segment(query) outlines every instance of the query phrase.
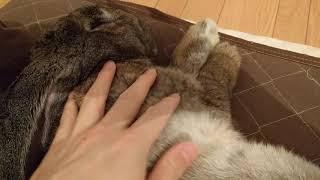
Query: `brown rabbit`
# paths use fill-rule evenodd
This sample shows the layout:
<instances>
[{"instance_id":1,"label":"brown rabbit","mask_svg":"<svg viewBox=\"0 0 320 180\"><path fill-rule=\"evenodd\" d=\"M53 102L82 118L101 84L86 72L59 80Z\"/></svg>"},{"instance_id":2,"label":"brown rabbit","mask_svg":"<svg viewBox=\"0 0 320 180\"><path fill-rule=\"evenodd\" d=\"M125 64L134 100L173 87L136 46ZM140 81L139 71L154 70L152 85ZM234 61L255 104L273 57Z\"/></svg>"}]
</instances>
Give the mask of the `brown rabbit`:
<instances>
[{"instance_id":1,"label":"brown rabbit","mask_svg":"<svg viewBox=\"0 0 320 180\"><path fill-rule=\"evenodd\" d=\"M172 63L166 67L155 66L152 59L157 51L148 27L141 21L132 15L123 11L109 7L101 8L94 6L90 6L78 10L59 21L53 30L47 32L33 49L32 57L33 61L21 74L14 84L9 88L1 115L0 128L0 142L2 147L0 153L0 179L25 179L26 158L33 134L41 123L43 134L42 139L45 150L49 145L54 135L55 130L58 125L64 103L69 92L74 88L79 106L85 94L92 83L105 60L115 60L117 64L117 70L109 96L106 109L110 108L120 94L133 83L135 79L147 69L153 67L157 69L158 74L157 79L142 107L141 113L164 97L176 92L180 93L181 102L177 110L152 148L147 168L151 168L160 155L175 143L183 141L191 141L198 145L200 153L199 157L183 176L182 180L241 179L320 179L320 169L316 166L300 157L289 152L280 147L248 142L231 125L230 105L231 91L235 84L240 65L240 57L235 47L231 46L227 43L219 43L219 38L215 24L209 20L200 22L190 28L174 52Z\"/></svg>"}]
</instances>

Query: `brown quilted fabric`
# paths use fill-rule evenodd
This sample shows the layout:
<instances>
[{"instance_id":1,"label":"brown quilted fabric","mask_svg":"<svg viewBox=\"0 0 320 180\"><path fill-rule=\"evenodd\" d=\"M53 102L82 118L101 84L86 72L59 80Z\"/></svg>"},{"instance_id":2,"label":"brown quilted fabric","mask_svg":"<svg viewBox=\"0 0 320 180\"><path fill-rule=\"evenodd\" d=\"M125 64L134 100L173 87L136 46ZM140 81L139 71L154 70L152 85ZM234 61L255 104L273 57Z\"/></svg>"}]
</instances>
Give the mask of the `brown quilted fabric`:
<instances>
[{"instance_id":1,"label":"brown quilted fabric","mask_svg":"<svg viewBox=\"0 0 320 180\"><path fill-rule=\"evenodd\" d=\"M257 44L222 34L222 40L231 42L239 47L243 60L238 84L234 91L234 96L232 104L234 120L238 127L249 139L283 145L295 152L320 165L320 59L277 49ZM117 1L113 2L105 0L98 1L94 0L87 1L77 0L13 0L0 10L0 19L7 28L0 27L0 86L3 91L19 72L28 63L28 50L33 42L49 26L60 17L81 6L93 3L110 4L134 13L142 17L152 25L152 29L159 47L160 53L157 59L158 64L164 64L169 62L171 54L175 46L191 23L164 14L154 9ZM37 165L44 153L37 151L37 137L35 137L28 167L29 175Z\"/></svg>"}]
</instances>

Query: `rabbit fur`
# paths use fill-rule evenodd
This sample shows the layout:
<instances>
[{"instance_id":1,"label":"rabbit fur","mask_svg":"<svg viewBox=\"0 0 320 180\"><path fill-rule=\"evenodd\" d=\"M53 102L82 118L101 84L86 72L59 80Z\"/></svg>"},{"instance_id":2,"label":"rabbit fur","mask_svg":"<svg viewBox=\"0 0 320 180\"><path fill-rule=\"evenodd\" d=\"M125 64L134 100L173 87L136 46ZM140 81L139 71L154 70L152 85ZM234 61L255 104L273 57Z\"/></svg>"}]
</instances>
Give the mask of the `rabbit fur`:
<instances>
[{"instance_id":1,"label":"rabbit fur","mask_svg":"<svg viewBox=\"0 0 320 180\"><path fill-rule=\"evenodd\" d=\"M43 149L47 150L53 138L60 119L64 104L69 93L73 90L79 107L83 98L106 60L114 60L117 65L117 71L111 88L106 106L106 111L110 108L120 94L132 84L138 76L151 67L156 68L158 76L155 83L141 108L140 114L163 98L173 93L179 93L181 97L180 104L151 150L146 168L151 169L160 156L174 144L185 141L191 141L199 147L199 156L183 176L181 180L265 180L269 179L312 180L320 179L320 169L303 158L286 150L282 147L247 141L232 125L230 109L230 100L240 66L241 58L236 48L227 43L219 41L219 37L215 23L208 19L192 25L174 51L172 62L167 66L156 66L153 60L157 53L157 48L150 32L150 28L141 20L133 15L122 10L110 7L88 6L79 9L60 19L55 26L44 34L32 49L32 61L22 72L14 83L10 86L4 99L1 103L0 124L0 180L22 180L27 178L25 173L26 163L32 139L35 133L40 128L43 133L41 139Z\"/></svg>"}]
</instances>

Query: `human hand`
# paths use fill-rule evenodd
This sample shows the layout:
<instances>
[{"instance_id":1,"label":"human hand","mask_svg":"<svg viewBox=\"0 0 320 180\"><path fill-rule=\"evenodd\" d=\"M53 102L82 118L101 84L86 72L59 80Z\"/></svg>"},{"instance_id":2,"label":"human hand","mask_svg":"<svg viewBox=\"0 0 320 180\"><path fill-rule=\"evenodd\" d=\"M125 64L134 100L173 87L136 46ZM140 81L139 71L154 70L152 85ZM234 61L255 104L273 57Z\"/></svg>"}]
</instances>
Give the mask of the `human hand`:
<instances>
[{"instance_id":1,"label":"human hand","mask_svg":"<svg viewBox=\"0 0 320 180\"><path fill-rule=\"evenodd\" d=\"M182 175L185 169L190 166L192 162L197 156L196 146L188 142L179 144L171 148L158 162L148 176L146 173L146 165L149 152L152 145L161 132L166 123L178 105L180 99L179 95L175 94L165 98L155 105L151 107L140 117L135 121L135 117L156 77L156 70L149 70L138 78L135 83L128 88L119 98L111 109L105 114L104 110L108 92L109 91L116 67L113 62L108 62L104 66L94 83L84 98L84 99L79 111L71 94L66 103L56 135L50 148L37 170L32 175L31 180L52 180L56 179L77 180L86 179L103 180L107 179L118 180L178 180Z\"/></svg>"}]
</instances>

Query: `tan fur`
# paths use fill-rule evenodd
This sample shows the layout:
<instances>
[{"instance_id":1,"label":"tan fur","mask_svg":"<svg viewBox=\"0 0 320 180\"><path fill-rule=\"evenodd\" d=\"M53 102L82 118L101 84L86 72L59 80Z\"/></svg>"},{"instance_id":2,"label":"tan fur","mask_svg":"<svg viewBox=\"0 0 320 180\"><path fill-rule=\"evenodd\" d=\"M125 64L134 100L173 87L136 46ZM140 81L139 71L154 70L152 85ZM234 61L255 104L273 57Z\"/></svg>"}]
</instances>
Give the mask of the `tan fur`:
<instances>
[{"instance_id":1,"label":"tan fur","mask_svg":"<svg viewBox=\"0 0 320 180\"><path fill-rule=\"evenodd\" d=\"M236 81L240 65L240 56L236 48L226 43L218 43L219 39L215 24L208 19L191 27L174 52L174 60L169 67L162 67L154 66L146 59L140 59L124 63L117 64L117 71L110 94L111 100L105 109L109 109L119 95L133 83L135 79L149 67L156 67L158 74L157 80L140 111L143 112L162 98L176 92L181 93L181 103L159 138L152 148L147 168L152 168L154 164L165 151L174 144L185 141L191 141L198 145L200 153L199 157L184 175L182 180L195 180L232 179L237 180L252 179L267 180L271 179L310 180L320 179L320 171L318 167L298 156L291 153L280 147L249 142L236 131L231 124L230 105L231 93ZM85 82L86 86L80 85L77 89L78 105L95 78L95 74Z\"/></svg>"}]
</instances>

